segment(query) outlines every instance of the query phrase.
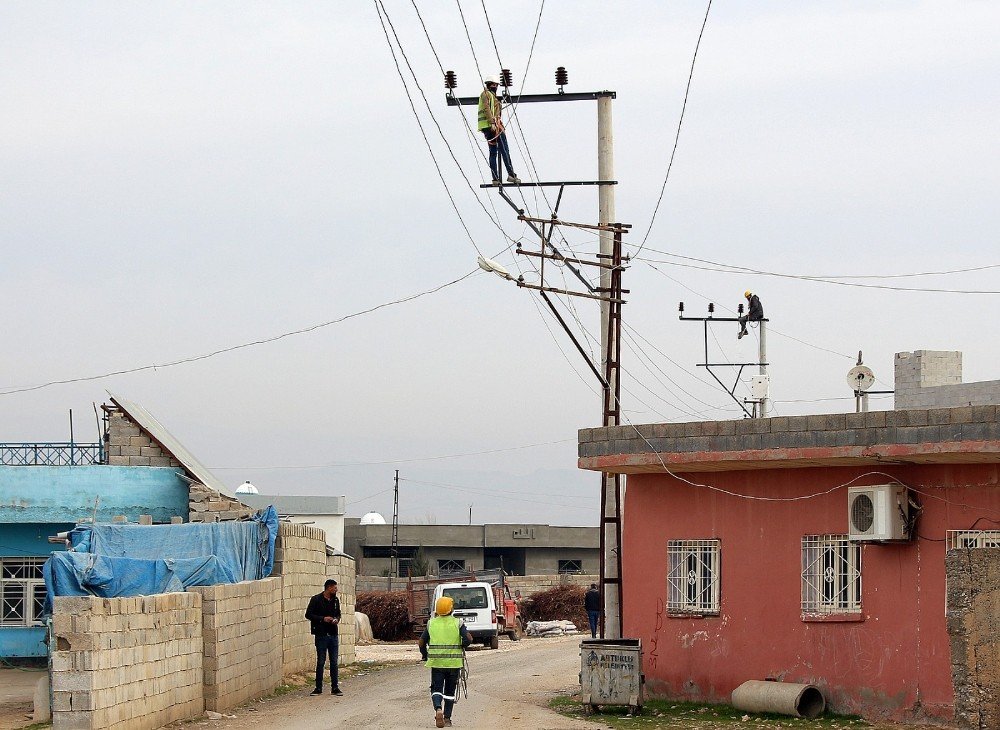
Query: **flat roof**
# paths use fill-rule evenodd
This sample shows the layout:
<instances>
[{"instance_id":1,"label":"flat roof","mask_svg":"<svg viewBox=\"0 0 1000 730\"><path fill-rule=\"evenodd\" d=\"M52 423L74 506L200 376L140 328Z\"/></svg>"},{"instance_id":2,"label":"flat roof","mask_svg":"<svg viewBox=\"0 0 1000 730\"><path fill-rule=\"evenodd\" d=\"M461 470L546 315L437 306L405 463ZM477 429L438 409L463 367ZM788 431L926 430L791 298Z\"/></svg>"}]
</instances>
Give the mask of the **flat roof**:
<instances>
[{"instance_id":1,"label":"flat roof","mask_svg":"<svg viewBox=\"0 0 1000 730\"><path fill-rule=\"evenodd\" d=\"M666 468L676 472L734 471L760 469L863 465L1000 463L1000 424L997 405L950 408L800 416L671 424L650 424L581 429L578 436L578 466L583 469L616 473L663 473Z\"/></svg>"}]
</instances>

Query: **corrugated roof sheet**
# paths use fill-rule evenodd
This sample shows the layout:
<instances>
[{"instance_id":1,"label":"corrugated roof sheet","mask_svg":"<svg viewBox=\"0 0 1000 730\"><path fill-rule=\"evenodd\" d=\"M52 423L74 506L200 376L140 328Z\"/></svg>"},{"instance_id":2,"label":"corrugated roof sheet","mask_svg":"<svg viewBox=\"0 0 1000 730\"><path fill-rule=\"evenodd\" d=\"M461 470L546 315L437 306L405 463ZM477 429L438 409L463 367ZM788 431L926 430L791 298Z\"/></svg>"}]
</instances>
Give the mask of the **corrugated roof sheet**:
<instances>
[{"instance_id":1,"label":"corrugated roof sheet","mask_svg":"<svg viewBox=\"0 0 1000 730\"><path fill-rule=\"evenodd\" d=\"M111 401L121 409L179 462L192 478L228 497L235 498L233 492L205 466L148 411L142 406L115 395L108 391Z\"/></svg>"}]
</instances>

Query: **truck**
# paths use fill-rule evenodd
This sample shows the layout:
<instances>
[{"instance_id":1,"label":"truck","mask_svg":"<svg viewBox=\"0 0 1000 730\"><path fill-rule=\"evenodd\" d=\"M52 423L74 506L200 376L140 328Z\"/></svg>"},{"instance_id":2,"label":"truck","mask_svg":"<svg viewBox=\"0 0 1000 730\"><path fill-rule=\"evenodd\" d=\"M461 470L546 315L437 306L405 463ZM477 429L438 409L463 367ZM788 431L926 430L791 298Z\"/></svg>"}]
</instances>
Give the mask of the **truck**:
<instances>
[{"instance_id":1,"label":"truck","mask_svg":"<svg viewBox=\"0 0 1000 730\"><path fill-rule=\"evenodd\" d=\"M408 610L415 635L421 635L431 615L437 598L448 596L454 600L454 616L464 623L474 641L493 649L498 648L499 636L504 633L516 642L523 636L524 627L518 604L518 596L511 594L503 571L470 573L409 580L407 584Z\"/></svg>"}]
</instances>

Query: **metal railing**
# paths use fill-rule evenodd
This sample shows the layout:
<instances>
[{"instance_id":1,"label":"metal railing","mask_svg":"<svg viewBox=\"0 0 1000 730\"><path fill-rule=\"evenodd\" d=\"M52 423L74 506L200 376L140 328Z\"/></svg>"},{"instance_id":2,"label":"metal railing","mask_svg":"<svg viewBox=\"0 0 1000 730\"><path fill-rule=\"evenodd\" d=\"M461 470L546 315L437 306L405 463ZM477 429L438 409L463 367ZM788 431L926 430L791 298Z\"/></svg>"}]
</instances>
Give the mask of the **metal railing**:
<instances>
[{"instance_id":1,"label":"metal railing","mask_svg":"<svg viewBox=\"0 0 1000 730\"><path fill-rule=\"evenodd\" d=\"M46 442L44 443L0 443L0 465L9 466L66 466L104 464L103 443Z\"/></svg>"}]
</instances>

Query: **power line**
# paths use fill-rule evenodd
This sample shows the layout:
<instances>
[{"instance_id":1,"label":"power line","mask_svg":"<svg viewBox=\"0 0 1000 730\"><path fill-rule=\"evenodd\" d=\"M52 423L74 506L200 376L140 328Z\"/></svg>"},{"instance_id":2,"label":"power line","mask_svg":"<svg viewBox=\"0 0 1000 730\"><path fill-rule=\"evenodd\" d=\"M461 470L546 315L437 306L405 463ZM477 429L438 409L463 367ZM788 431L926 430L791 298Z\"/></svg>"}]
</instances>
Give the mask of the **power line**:
<instances>
[{"instance_id":1,"label":"power line","mask_svg":"<svg viewBox=\"0 0 1000 730\"><path fill-rule=\"evenodd\" d=\"M394 459L375 461L349 462L333 462L324 464L302 465L247 466L231 467L210 467L214 470L246 470L261 471L318 469L363 466L400 464L432 461L500 453L571 442L577 439L563 439L552 441L471 452L404 459Z\"/></svg>"},{"instance_id":2,"label":"power line","mask_svg":"<svg viewBox=\"0 0 1000 730\"><path fill-rule=\"evenodd\" d=\"M164 368L201 361L223 354L273 342L294 336L308 333L389 307L404 303L435 293L460 282L479 272L480 268L476 268L460 277L432 288L404 297L386 302L321 323L279 334L274 336L251 341L176 360L134 367L95 375L55 380L36 385L16 388L0 391L0 396L33 391L57 385L98 380L114 376Z\"/></svg>"},{"instance_id":3,"label":"power line","mask_svg":"<svg viewBox=\"0 0 1000 730\"><path fill-rule=\"evenodd\" d=\"M696 60L711 8L712 0L709 0L696 43L691 62L681 110L676 130L673 146L662 186L647 229L636 255L640 252L648 239L664 196L666 187L678 147L679 139L690 92Z\"/></svg>"},{"instance_id":4,"label":"power line","mask_svg":"<svg viewBox=\"0 0 1000 730\"><path fill-rule=\"evenodd\" d=\"M1000 268L1000 264L992 264L973 267L947 270L891 274L857 275L797 275L757 270L746 267L677 254L650 248L649 251L675 258L732 269L742 272L760 274L778 275L796 278L813 279L883 279L906 278L946 275L982 271L996 268Z\"/></svg>"},{"instance_id":5,"label":"power line","mask_svg":"<svg viewBox=\"0 0 1000 730\"><path fill-rule=\"evenodd\" d=\"M855 361L857 356L855 356L835 351L828 348L811 343L791 335L781 332L769 325L768 332L787 338L814 349ZM714 300L693 289L660 269L648 260L644 259L640 259L640 261L658 273L700 298L710 302ZM731 313L735 313L732 309L720 304L719 306Z\"/></svg>"},{"instance_id":6,"label":"power line","mask_svg":"<svg viewBox=\"0 0 1000 730\"><path fill-rule=\"evenodd\" d=\"M385 494L394 491L394 488L390 488L358 499L350 501L345 503L345 506L349 506L354 505Z\"/></svg>"},{"instance_id":7,"label":"power line","mask_svg":"<svg viewBox=\"0 0 1000 730\"><path fill-rule=\"evenodd\" d=\"M455 108L462 120L463 124L473 157L476 163L476 168L482 182L485 183L485 177L480 163L486 159L485 155L478 148L470 125L460 107ZM444 67L432 41L424 19L415 0L410 0L426 39L438 65L442 78L446 75ZM492 217L496 225L500 217L492 196L488 197L493 213ZM430 107L425 95L425 102L430 112ZM473 188L472 193L478 198L478 193Z\"/></svg>"},{"instance_id":8,"label":"power line","mask_svg":"<svg viewBox=\"0 0 1000 730\"><path fill-rule=\"evenodd\" d=\"M400 79L422 136L453 207L478 254L483 255L463 220L438 163L421 122L397 58L386 27L387 22L401 54L418 89L430 116L450 155L458 168L463 179L480 206L503 236L512 242L516 242L506 232L498 220L491 215L457 159L435 116L425 93L403 47L390 18L381 0L374 0L381 24Z\"/></svg>"},{"instance_id":9,"label":"power line","mask_svg":"<svg viewBox=\"0 0 1000 730\"><path fill-rule=\"evenodd\" d=\"M500 496L530 494L537 494L537 492L516 492L508 490L488 490L443 483L401 478L400 480L416 484L486 496ZM558 503L530 499L518 496L518 502L528 503L565 508L592 510L592 506ZM571 499L583 499L587 497L575 495L550 495L565 497Z\"/></svg>"},{"instance_id":10,"label":"power line","mask_svg":"<svg viewBox=\"0 0 1000 730\"><path fill-rule=\"evenodd\" d=\"M374 0L377 13L398 74L402 83L412 111L433 163L452 206L458 218L470 241L478 253L482 254L460 212L445 179L442 171L430 144L408 88L389 36L382 14L384 7L380 10L380 0Z\"/></svg>"},{"instance_id":11,"label":"power line","mask_svg":"<svg viewBox=\"0 0 1000 730\"><path fill-rule=\"evenodd\" d=\"M645 258L637 259L647 263L652 262L685 268L722 273L746 275L750 274L836 285L850 287L912 292L984 295L993 295L1000 294L1000 290L971 290L902 286L845 281L821 277L796 275L759 270L743 267L736 267L725 264L717 264L710 266Z\"/></svg>"}]
</instances>

